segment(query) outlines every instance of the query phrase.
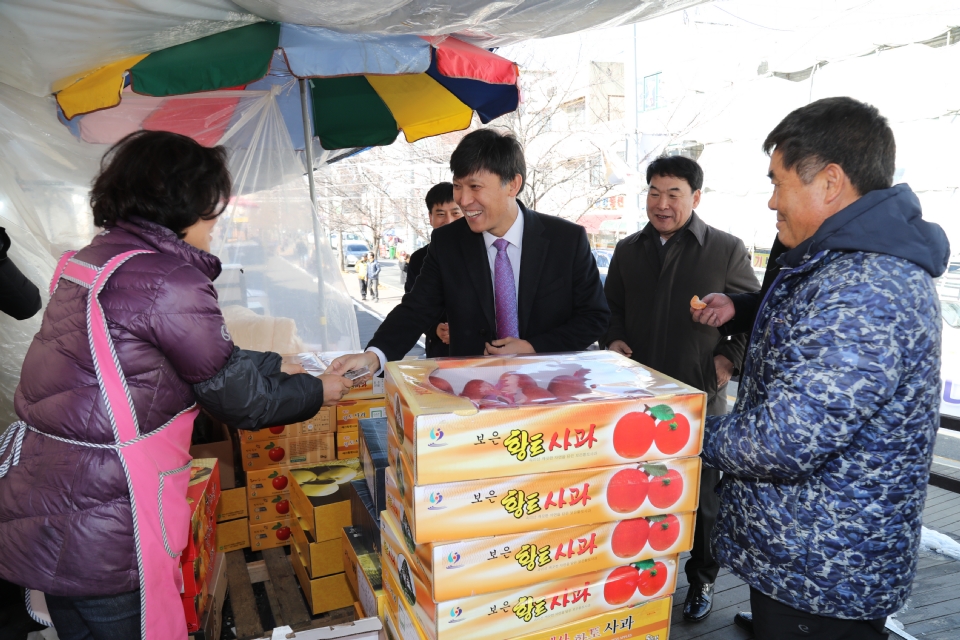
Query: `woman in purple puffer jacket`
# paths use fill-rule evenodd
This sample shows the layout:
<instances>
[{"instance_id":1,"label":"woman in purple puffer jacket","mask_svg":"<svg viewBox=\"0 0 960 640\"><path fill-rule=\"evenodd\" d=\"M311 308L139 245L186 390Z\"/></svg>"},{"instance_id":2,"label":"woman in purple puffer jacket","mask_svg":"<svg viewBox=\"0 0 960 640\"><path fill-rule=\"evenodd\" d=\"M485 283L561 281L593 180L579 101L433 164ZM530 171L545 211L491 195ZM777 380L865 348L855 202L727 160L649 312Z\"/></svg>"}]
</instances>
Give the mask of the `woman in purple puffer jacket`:
<instances>
[{"instance_id":1,"label":"woman in purple puffer jacket","mask_svg":"<svg viewBox=\"0 0 960 640\"><path fill-rule=\"evenodd\" d=\"M198 405L233 427L253 429L308 419L324 404L338 401L352 384L341 376L286 375L277 354L246 351L234 346L223 320L212 282L222 270L219 259L209 253L212 230L229 197L231 184L223 147L206 149L187 137L169 133L140 131L125 137L106 154L90 195L95 224L104 229L87 247L61 260L41 327L27 352L14 402L20 420L0 438L0 577L42 594L61 640L115 638L186 638L186 627L179 598L178 561L189 527L185 526L190 436Z\"/></svg>"}]
</instances>

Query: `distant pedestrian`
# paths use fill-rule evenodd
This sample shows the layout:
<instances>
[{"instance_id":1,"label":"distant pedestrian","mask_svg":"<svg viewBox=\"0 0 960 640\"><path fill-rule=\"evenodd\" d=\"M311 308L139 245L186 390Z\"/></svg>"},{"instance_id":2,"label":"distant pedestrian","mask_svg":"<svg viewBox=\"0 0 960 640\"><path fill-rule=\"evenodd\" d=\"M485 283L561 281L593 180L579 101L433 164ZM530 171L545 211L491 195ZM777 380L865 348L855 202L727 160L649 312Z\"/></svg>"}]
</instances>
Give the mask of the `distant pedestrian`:
<instances>
[{"instance_id":1,"label":"distant pedestrian","mask_svg":"<svg viewBox=\"0 0 960 640\"><path fill-rule=\"evenodd\" d=\"M367 286L371 296L375 302L379 301L378 289L379 275L381 270L381 266L374 253L370 253L368 256L367 271Z\"/></svg>"},{"instance_id":2,"label":"distant pedestrian","mask_svg":"<svg viewBox=\"0 0 960 640\"><path fill-rule=\"evenodd\" d=\"M361 298L362 300L366 300L367 292L367 269L366 256L358 258L355 268L358 276L360 286Z\"/></svg>"}]
</instances>

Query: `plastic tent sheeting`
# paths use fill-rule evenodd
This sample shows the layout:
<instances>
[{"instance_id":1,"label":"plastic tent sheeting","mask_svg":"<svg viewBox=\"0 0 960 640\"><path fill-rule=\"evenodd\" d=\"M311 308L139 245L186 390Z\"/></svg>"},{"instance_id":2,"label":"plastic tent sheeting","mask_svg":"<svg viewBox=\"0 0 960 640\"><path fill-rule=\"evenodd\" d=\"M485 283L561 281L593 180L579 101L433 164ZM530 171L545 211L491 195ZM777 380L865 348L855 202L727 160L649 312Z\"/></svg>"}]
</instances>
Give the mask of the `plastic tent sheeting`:
<instances>
[{"instance_id":1,"label":"plastic tent sheeting","mask_svg":"<svg viewBox=\"0 0 960 640\"><path fill-rule=\"evenodd\" d=\"M135 110L139 100L166 100L175 113L178 104L203 109L202 101L235 101L228 120L215 117L217 109L210 109L210 130L228 150L230 170L234 180L234 197L216 227L213 249L227 266L216 284L227 317L286 318L286 342L308 350L356 350L360 347L353 307L329 244L321 242L319 257L312 239L312 209L301 162L294 149L277 104L277 90L267 91L219 92L161 99L139 96L124 104ZM80 141L57 120L53 97L39 98L0 83L0 225L5 227L13 240L10 256L44 294L60 252L85 246L95 234L88 199L89 186L109 143L122 136L122 127L96 145ZM22 323L0 314L0 425L13 421L12 399L27 348L40 323L40 314ZM142 109L154 111L156 105L143 103ZM135 122L138 114L127 114Z\"/></svg>"},{"instance_id":2,"label":"plastic tent sheeting","mask_svg":"<svg viewBox=\"0 0 960 640\"><path fill-rule=\"evenodd\" d=\"M303 0L243 1L236 4L227 0L76 0L66 4L60 0L6 0L0 3L0 82L40 96L64 88L79 75L109 62L164 49L262 20L271 20L323 27L342 32L437 36L454 34L482 47L498 46L535 37L553 36L594 27L609 27L647 19L699 4L705 0L512 0L508 3L476 0L439 4L426 0L326 0L307 2Z\"/></svg>"}]
</instances>

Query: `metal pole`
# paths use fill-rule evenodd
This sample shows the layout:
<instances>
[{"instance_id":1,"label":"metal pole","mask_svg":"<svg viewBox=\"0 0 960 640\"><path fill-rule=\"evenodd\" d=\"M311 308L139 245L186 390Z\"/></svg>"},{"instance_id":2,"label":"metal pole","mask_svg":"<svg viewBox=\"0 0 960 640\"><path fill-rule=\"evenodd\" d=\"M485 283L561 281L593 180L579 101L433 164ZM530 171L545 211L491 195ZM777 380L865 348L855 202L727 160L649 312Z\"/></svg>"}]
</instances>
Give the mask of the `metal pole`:
<instances>
[{"instance_id":1,"label":"metal pole","mask_svg":"<svg viewBox=\"0 0 960 640\"><path fill-rule=\"evenodd\" d=\"M325 313L323 282L320 257L321 249L321 238L314 171L314 159L312 143L313 134L312 129L312 120L308 102L307 89L308 79L299 79L299 84L304 134L306 164L314 234L315 254L319 300L319 318L323 347L328 349L327 320Z\"/></svg>"}]
</instances>

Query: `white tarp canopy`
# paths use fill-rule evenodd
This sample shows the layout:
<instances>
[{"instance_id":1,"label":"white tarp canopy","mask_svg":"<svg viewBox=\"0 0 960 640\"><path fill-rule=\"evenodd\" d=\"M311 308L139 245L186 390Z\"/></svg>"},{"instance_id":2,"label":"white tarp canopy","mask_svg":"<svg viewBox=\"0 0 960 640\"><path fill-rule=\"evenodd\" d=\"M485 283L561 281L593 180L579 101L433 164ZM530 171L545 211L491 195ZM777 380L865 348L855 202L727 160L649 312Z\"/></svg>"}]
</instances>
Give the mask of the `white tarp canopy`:
<instances>
[{"instance_id":1,"label":"white tarp canopy","mask_svg":"<svg viewBox=\"0 0 960 640\"><path fill-rule=\"evenodd\" d=\"M241 0L235 3L227 0L71 0L5 0L0 3L0 82L40 96L61 89L77 75L127 56L152 52L258 21L269 20L317 26L348 33L378 33L428 35L454 34L479 46L492 47L528 39L558 35L596 27L608 27L640 21L700 4L706 0L509 0L495 3L488 0L461 0L455 3L438 3L430 0Z\"/></svg>"}]
</instances>

